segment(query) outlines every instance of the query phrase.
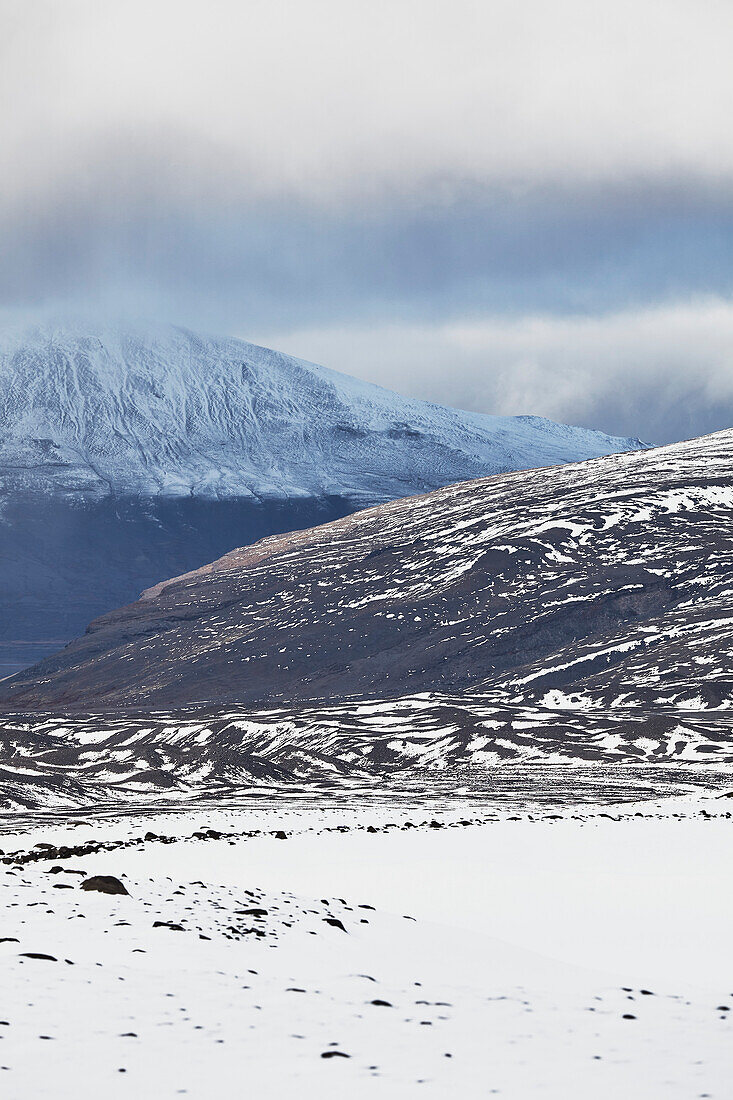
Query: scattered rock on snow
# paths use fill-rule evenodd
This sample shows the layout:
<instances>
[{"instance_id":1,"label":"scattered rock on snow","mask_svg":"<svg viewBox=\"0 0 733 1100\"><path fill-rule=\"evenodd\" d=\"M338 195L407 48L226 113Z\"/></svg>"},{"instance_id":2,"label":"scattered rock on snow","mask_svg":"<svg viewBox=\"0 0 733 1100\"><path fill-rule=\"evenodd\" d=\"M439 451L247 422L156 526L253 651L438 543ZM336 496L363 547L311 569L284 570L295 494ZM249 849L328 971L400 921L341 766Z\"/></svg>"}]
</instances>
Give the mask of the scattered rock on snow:
<instances>
[{"instance_id":1,"label":"scattered rock on snow","mask_svg":"<svg viewBox=\"0 0 733 1100\"><path fill-rule=\"evenodd\" d=\"M345 932L347 931L343 924L338 918L327 917L323 918L326 923L341 930Z\"/></svg>"}]
</instances>

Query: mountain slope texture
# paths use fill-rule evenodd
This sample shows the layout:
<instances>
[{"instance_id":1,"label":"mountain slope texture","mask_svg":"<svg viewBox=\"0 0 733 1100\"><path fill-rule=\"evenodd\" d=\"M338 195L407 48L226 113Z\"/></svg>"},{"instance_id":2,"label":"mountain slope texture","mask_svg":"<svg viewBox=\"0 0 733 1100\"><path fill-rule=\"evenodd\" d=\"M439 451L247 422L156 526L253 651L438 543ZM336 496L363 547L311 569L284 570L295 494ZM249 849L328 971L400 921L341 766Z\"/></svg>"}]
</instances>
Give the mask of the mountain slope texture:
<instances>
[{"instance_id":1,"label":"mountain slope texture","mask_svg":"<svg viewBox=\"0 0 733 1100\"><path fill-rule=\"evenodd\" d=\"M328 521L361 508L484 474L569 461L639 447L641 443L531 417L505 418L472 414L410 400L340 374L236 339L217 339L170 327L138 329L116 325L63 324L3 326L0 332L0 644L69 640L98 614L133 599L147 586L265 536Z\"/></svg>"},{"instance_id":2,"label":"mountain slope texture","mask_svg":"<svg viewBox=\"0 0 733 1100\"><path fill-rule=\"evenodd\" d=\"M266 540L233 552L203 568L149 589L139 601L94 621L86 635L40 665L0 685L0 699L7 708L171 707L194 702L289 706L347 698L396 699L433 691L464 699L476 692L514 706L623 709L642 707L700 711L733 703L733 591L731 584L733 509L733 430L668 447L470 481L370 509L317 528Z\"/></svg>"}]
</instances>

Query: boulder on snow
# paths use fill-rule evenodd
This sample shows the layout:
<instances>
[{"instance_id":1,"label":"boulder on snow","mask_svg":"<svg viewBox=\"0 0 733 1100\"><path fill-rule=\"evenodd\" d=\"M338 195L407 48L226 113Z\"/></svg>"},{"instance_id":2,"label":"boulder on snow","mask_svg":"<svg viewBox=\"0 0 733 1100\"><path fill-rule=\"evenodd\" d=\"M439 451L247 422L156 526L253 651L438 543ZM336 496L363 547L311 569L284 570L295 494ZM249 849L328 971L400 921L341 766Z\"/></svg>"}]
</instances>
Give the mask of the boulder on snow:
<instances>
[{"instance_id":1,"label":"boulder on snow","mask_svg":"<svg viewBox=\"0 0 733 1100\"><path fill-rule=\"evenodd\" d=\"M82 882L80 888L87 891L95 891L110 894L118 894L129 895L129 893L124 885L120 880L113 876L106 875L90 876Z\"/></svg>"}]
</instances>

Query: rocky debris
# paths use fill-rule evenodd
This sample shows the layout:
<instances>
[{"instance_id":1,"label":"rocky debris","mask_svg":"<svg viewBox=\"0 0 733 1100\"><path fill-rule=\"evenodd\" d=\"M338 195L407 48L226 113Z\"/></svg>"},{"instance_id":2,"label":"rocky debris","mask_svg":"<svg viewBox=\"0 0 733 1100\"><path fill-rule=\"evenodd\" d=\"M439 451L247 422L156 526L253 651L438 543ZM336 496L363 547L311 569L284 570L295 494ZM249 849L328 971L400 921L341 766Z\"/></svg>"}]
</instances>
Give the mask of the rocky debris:
<instances>
[{"instance_id":1,"label":"rocky debris","mask_svg":"<svg viewBox=\"0 0 733 1100\"><path fill-rule=\"evenodd\" d=\"M130 889L147 917L146 925L154 929L191 933L199 940L209 941L213 939L240 940L277 947L283 938L300 927L308 935L325 934L321 922L325 917L335 927L346 928L338 916L355 911L344 899L324 899L320 902L303 901L289 893L270 894L256 889L237 890L199 880L176 884L167 878L160 880L139 880ZM39 899L26 904L32 907L48 904L48 891L67 884L50 881L46 872L31 866L26 872L28 879L20 883L7 882L8 887L23 890L32 884L40 891ZM67 912L69 919L79 918L105 922L100 911L79 905L72 897ZM124 942L125 930L135 927L139 912L136 907L126 920L115 920L112 926ZM90 876L83 885L97 878L108 881L113 876ZM7 942L20 943L16 937L6 937Z\"/></svg>"},{"instance_id":2,"label":"rocky debris","mask_svg":"<svg viewBox=\"0 0 733 1100\"><path fill-rule=\"evenodd\" d=\"M107 894L116 895L128 895L129 893L125 886L118 878L108 875L97 875L86 878L80 885L81 889L87 891L94 891Z\"/></svg>"},{"instance_id":3,"label":"rocky debris","mask_svg":"<svg viewBox=\"0 0 733 1100\"><path fill-rule=\"evenodd\" d=\"M112 852L120 849L137 845L142 842L142 838L138 837L129 840L101 841L91 840L82 844L71 846L61 846L45 845L40 849L36 846L29 851L13 853L0 858L0 863L7 864L25 864L50 859L63 859L76 858L101 852ZM160 843L169 844L175 843L179 838L175 836L161 836L154 839ZM80 870L69 870L65 872L84 876L87 872ZM58 873L65 868L59 868L59 871L52 869L48 873ZM220 837L222 833L215 836Z\"/></svg>"},{"instance_id":4,"label":"rocky debris","mask_svg":"<svg viewBox=\"0 0 733 1100\"><path fill-rule=\"evenodd\" d=\"M7 864L18 862L25 864L48 859L68 859L106 851L110 852L127 845L126 841L111 841L107 842L95 841L90 841L83 844L72 846L63 845L59 846L45 844L41 847L35 846L32 850L3 857L0 862Z\"/></svg>"}]
</instances>

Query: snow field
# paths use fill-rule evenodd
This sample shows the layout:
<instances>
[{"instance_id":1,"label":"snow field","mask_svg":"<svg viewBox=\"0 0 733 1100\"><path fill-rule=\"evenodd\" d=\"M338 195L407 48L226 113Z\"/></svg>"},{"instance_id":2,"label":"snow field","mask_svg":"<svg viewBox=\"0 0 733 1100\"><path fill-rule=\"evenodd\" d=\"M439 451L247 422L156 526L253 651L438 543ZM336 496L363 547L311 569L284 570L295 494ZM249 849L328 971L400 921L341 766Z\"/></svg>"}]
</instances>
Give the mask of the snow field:
<instances>
[{"instance_id":1,"label":"snow field","mask_svg":"<svg viewBox=\"0 0 733 1100\"><path fill-rule=\"evenodd\" d=\"M580 820L567 811L548 820L508 819L462 828L384 829L384 822L405 823L405 811L372 813L375 831L322 832L319 826L348 821L348 813L253 811L241 818L243 828L264 821L287 837L156 840L67 860L36 860L2 867L3 913L0 942L3 989L0 1000L1 1087L14 1097L156 1096L239 1097L245 1092L267 1097L474 1096L573 1098L726 1096L731 1068L732 951L729 937L731 828L718 800L706 799L707 819L692 800L602 810ZM238 815L198 810L135 823L121 819L77 830L48 826L1 838L5 853L28 852L42 835L59 845L73 833L129 838L148 830L175 837L236 821ZM81 892L75 870L123 876L129 898ZM22 957L25 951L51 954L57 961Z\"/></svg>"}]
</instances>

